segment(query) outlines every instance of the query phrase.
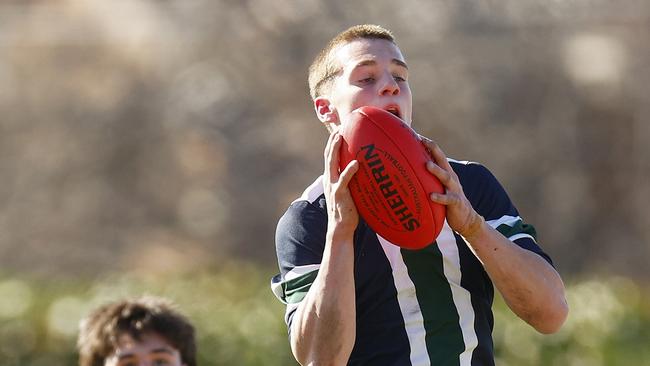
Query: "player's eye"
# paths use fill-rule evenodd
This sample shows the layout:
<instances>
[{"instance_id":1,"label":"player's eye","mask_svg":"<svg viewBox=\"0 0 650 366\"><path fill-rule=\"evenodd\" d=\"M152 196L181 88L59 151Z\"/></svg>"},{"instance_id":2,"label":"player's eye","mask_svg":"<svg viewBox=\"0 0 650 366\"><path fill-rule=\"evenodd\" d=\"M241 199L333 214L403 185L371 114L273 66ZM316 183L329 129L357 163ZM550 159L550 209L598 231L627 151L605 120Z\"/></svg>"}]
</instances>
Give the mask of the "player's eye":
<instances>
[{"instance_id":1,"label":"player's eye","mask_svg":"<svg viewBox=\"0 0 650 366\"><path fill-rule=\"evenodd\" d=\"M364 83L369 83L374 82L375 78L371 76L371 77L364 78L360 80L359 81L359 82Z\"/></svg>"},{"instance_id":2,"label":"player's eye","mask_svg":"<svg viewBox=\"0 0 650 366\"><path fill-rule=\"evenodd\" d=\"M405 82L406 80L406 78L399 75L393 75L394 79L398 82Z\"/></svg>"},{"instance_id":3,"label":"player's eye","mask_svg":"<svg viewBox=\"0 0 650 366\"><path fill-rule=\"evenodd\" d=\"M153 360L151 364L154 366L167 366L171 365L171 362L168 360L164 358L157 358Z\"/></svg>"}]
</instances>

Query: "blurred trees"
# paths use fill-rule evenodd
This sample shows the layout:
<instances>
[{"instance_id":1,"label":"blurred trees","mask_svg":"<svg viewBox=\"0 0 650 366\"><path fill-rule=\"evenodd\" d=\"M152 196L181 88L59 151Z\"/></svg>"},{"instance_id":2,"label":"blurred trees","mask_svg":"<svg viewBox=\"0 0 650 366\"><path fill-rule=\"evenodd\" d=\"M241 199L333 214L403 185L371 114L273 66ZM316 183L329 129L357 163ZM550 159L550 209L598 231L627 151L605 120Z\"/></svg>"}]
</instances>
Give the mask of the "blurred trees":
<instances>
[{"instance_id":1,"label":"blurred trees","mask_svg":"<svg viewBox=\"0 0 650 366\"><path fill-rule=\"evenodd\" d=\"M439 142L450 156L486 163L504 184L525 218L537 226L542 244L564 274L596 270L648 279L645 265L650 259L650 216L646 212L650 196L649 69L650 7L643 0L614 3L599 0L563 2L524 1L456 2L412 0L398 2L294 1L241 1L3 2L0 8L0 170L3 182L0 188L0 263L4 272L47 275L92 274L122 270L158 273L210 266L231 255L272 266L275 261L273 239L275 223L288 204L320 173L322 150L326 134L313 115L306 87L306 70L313 56L331 36L351 25L366 22L382 24L394 31L411 67L415 128Z\"/></svg>"},{"instance_id":2,"label":"blurred trees","mask_svg":"<svg viewBox=\"0 0 650 366\"><path fill-rule=\"evenodd\" d=\"M647 345L650 316L647 284L650 255L650 123L650 5L644 0L613 2L602 0L549 1L533 0L471 1L418 0L351 2L343 0L153 1L13 1L0 2L0 355L1 365L73 365L77 321L93 306L111 299L146 292L174 298L197 324L202 364L291 364L281 304L272 298L267 281L275 270L274 225L287 206L320 173L326 132L314 117L306 85L306 69L318 50L336 33L356 23L378 23L393 30L409 64L414 101L414 128L439 142L451 157L482 162L500 179L525 218L537 227L541 244L553 258L567 281L572 313L564 329L554 337L539 337L496 301L494 338L499 365L569 364L650 364Z\"/></svg>"}]
</instances>

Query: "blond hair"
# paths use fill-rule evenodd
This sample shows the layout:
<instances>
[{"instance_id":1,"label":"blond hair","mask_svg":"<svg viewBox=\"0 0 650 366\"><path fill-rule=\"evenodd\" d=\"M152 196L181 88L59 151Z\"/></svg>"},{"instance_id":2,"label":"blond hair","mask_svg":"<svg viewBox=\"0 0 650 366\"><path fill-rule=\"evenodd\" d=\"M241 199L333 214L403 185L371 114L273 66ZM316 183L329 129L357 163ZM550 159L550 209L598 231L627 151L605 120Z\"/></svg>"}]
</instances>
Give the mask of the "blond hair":
<instances>
[{"instance_id":1,"label":"blond hair","mask_svg":"<svg viewBox=\"0 0 650 366\"><path fill-rule=\"evenodd\" d=\"M308 80L310 92L312 100L327 93L335 76L339 74L341 70L341 66L336 64L333 56L337 48L358 39L383 39L396 44L395 39L391 31L377 25L364 24L351 27L340 33L329 42L319 53L310 66Z\"/></svg>"}]
</instances>

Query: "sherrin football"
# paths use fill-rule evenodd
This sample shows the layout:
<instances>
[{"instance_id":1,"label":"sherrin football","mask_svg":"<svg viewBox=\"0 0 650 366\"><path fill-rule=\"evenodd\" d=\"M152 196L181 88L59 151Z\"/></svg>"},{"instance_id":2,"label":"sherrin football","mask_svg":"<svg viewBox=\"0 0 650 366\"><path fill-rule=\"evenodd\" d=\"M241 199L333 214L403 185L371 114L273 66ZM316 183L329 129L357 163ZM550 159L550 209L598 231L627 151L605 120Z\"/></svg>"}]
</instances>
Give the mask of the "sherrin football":
<instances>
[{"instance_id":1,"label":"sherrin football","mask_svg":"<svg viewBox=\"0 0 650 366\"><path fill-rule=\"evenodd\" d=\"M341 133L343 140L340 157L341 170L356 158L359 164L359 169L349 183L349 188L359 214L372 229L383 238L401 247L409 249L420 249L434 242L441 230L445 219L445 206L431 201L428 195L433 192L444 193L444 188L440 181L426 169L426 162L431 159L418 135L398 117L380 108L366 106L355 110L343 126Z\"/></svg>"}]
</instances>

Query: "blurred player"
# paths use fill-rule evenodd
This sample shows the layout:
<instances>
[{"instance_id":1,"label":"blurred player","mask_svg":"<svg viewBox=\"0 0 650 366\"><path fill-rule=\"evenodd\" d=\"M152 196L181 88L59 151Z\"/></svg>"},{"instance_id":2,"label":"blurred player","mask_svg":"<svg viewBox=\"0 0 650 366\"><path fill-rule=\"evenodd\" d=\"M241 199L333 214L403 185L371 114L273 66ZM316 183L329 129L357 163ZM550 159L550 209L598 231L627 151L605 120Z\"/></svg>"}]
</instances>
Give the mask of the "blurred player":
<instances>
[{"instance_id":1,"label":"blurred player","mask_svg":"<svg viewBox=\"0 0 650 366\"><path fill-rule=\"evenodd\" d=\"M151 297L144 297L139 299L120 301L104 305L96 309L81 322L78 343L80 356L79 365L84 366L196 366L196 350L194 329L186 317L176 311L171 303L163 299Z\"/></svg>"}]
</instances>

